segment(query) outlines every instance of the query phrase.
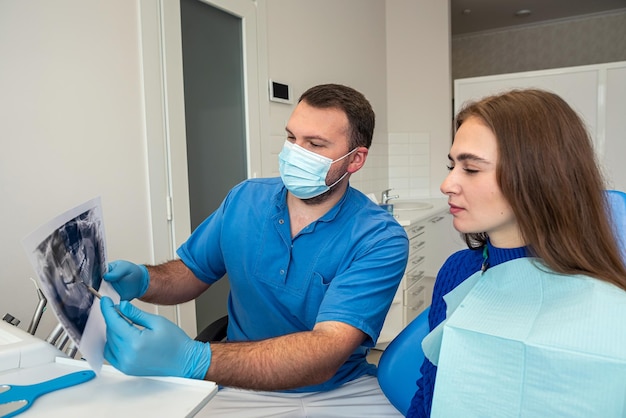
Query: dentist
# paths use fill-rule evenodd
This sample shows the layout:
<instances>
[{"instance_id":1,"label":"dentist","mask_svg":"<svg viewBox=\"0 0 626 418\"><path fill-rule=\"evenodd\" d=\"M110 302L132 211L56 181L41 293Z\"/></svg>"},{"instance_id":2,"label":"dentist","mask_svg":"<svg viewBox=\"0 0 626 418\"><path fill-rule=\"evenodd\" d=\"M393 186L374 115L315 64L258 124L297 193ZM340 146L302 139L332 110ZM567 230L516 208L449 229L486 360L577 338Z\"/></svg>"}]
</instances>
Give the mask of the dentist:
<instances>
[{"instance_id":1,"label":"dentist","mask_svg":"<svg viewBox=\"0 0 626 418\"><path fill-rule=\"evenodd\" d=\"M192 234L176 253L181 258L154 266L139 265L126 261L113 261L104 277L121 294L120 312L143 329L127 324L107 297L100 303L107 326L106 360L126 374L177 376L215 381L223 388L198 415L229 416L386 417L401 416L384 396L376 380L376 367L365 360L370 348L374 346L407 264L408 240L402 227L387 213L349 185L349 177L364 166L371 143L376 119L370 104L362 94L346 86L330 84L313 87L302 95L286 126L286 140L279 156L280 178L248 179L231 190L221 205ZM227 274L230 286L228 305L229 320L227 342L196 342L167 319L141 311L127 302L135 298L155 304L179 304L196 298Z\"/></svg>"}]
</instances>

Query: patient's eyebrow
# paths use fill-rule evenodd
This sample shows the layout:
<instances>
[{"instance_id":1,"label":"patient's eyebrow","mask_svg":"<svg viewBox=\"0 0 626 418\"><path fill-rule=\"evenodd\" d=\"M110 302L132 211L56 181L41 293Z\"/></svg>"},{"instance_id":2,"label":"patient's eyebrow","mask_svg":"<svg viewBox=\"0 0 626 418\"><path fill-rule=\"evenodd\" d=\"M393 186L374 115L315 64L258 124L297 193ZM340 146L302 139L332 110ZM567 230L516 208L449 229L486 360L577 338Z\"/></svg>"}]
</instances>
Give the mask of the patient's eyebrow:
<instances>
[{"instance_id":1,"label":"patient's eyebrow","mask_svg":"<svg viewBox=\"0 0 626 418\"><path fill-rule=\"evenodd\" d=\"M460 153L456 158L457 161L470 161L478 163L489 164L490 162L488 160L471 153ZM447 158L451 161L455 161L455 160L449 153Z\"/></svg>"}]
</instances>

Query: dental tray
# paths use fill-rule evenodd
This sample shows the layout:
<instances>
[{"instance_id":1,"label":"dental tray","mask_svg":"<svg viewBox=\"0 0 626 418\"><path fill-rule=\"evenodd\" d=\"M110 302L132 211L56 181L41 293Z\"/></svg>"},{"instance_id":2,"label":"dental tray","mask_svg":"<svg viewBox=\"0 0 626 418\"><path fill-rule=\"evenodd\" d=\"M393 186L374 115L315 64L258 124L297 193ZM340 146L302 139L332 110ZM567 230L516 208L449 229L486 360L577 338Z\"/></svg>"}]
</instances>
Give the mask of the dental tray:
<instances>
[{"instance_id":1,"label":"dental tray","mask_svg":"<svg viewBox=\"0 0 626 418\"><path fill-rule=\"evenodd\" d=\"M108 365L104 365L101 372L93 379L75 386L50 393L40 397L19 417L86 417L93 418L117 416L142 416L171 418L180 417L192 417L207 404L217 391L217 386L213 382L179 378L135 377L125 375ZM0 373L0 384L28 385L89 368L85 361L58 357L52 362L31 367L6 370Z\"/></svg>"}]
</instances>

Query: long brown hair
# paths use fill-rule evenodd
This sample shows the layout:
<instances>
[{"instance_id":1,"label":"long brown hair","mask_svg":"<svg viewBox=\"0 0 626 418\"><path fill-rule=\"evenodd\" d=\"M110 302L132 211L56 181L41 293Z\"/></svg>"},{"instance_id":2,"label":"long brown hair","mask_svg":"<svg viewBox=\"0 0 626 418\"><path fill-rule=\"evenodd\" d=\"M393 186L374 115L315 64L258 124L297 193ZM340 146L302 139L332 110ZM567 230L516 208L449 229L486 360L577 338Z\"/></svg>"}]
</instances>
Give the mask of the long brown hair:
<instances>
[{"instance_id":1,"label":"long brown hair","mask_svg":"<svg viewBox=\"0 0 626 418\"><path fill-rule=\"evenodd\" d=\"M626 270L612 229L608 211L604 181L596 160L592 142L583 122L576 112L558 95L543 90L515 90L485 98L465 106L456 117L455 126L457 130L468 117L478 117L490 128L497 138L499 156L496 171L498 185L513 210L523 237L532 255L541 258L546 265L556 272L568 274L583 274L604 280L626 290ZM464 234L469 246L475 248L486 244L487 234Z\"/></svg>"}]
</instances>

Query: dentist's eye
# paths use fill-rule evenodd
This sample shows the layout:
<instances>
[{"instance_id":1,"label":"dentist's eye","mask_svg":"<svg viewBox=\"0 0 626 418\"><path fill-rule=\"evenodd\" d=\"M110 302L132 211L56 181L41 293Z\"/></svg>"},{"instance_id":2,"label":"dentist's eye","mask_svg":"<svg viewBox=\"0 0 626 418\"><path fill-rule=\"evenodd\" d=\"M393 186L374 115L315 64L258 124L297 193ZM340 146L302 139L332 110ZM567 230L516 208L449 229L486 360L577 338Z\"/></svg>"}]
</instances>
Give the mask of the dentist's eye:
<instances>
[{"instance_id":1,"label":"dentist's eye","mask_svg":"<svg viewBox=\"0 0 626 418\"><path fill-rule=\"evenodd\" d=\"M454 166L450 165L446 165L446 167L448 171L452 171L454 168Z\"/></svg>"},{"instance_id":2,"label":"dentist's eye","mask_svg":"<svg viewBox=\"0 0 626 418\"><path fill-rule=\"evenodd\" d=\"M479 170L472 169L466 168L464 168L464 171L469 174L474 174L479 172Z\"/></svg>"}]
</instances>

